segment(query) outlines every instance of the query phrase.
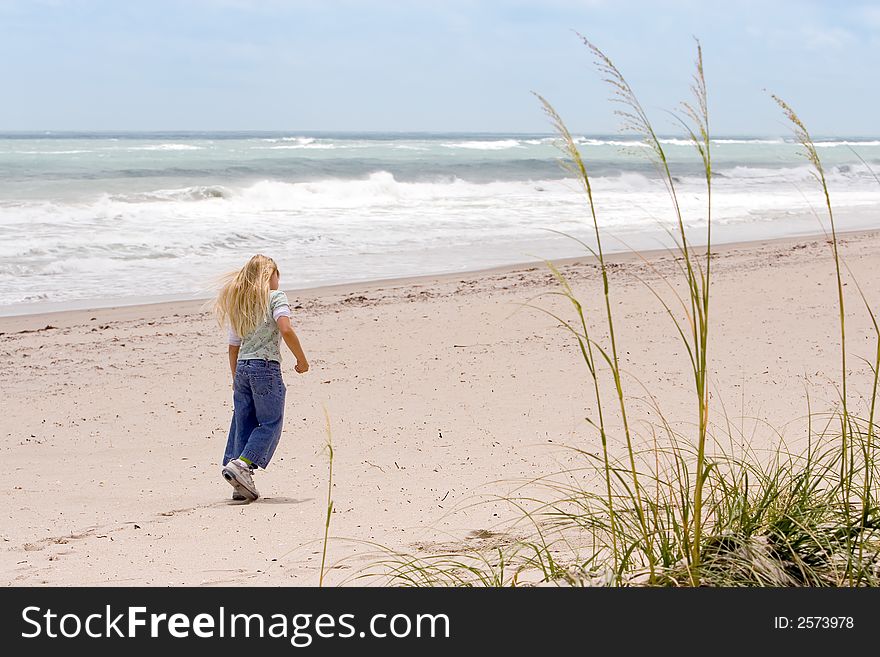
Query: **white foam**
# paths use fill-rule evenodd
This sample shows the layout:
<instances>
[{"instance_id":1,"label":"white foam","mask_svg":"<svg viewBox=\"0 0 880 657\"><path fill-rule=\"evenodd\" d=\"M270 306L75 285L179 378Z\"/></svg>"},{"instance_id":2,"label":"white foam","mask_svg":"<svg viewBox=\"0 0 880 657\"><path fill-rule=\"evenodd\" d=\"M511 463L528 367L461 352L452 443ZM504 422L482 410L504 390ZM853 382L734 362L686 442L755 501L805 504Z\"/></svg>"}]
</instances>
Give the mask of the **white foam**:
<instances>
[{"instance_id":1,"label":"white foam","mask_svg":"<svg viewBox=\"0 0 880 657\"><path fill-rule=\"evenodd\" d=\"M603 146L642 147L648 147L648 145L639 139L626 140L616 139L601 139L582 137L576 137L575 140L580 145ZM781 139L711 139L712 144L739 145L778 145L786 143ZM689 139L679 138L659 138L658 140L662 145L683 146L693 146L693 141Z\"/></svg>"},{"instance_id":2,"label":"white foam","mask_svg":"<svg viewBox=\"0 0 880 657\"><path fill-rule=\"evenodd\" d=\"M880 140L868 141L847 141L815 141L814 144L817 148L830 148L842 146L859 147L865 147L880 146Z\"/></svg>"},{"instance_id":3,"label":"white foam","mask_svg":"<svg viewBox=\"0 0 880 657\"><path fill-rule=\"evenodd\" d=\"M306 149L332 149L337 148L337 144L327 142L326 140L320 141L315 138L307 137L283 137L281 138L271 138L261 139L258 141L270 143L279 144L274 146L259 147L259 148L269 150ZM347 147L343 144L342 147Z\"/></svg>"},{"instance_id":4,"label":"white foam","mask_svg":"<svg viewBox=\"0 0 880 657\"><path fill-rule=\"evenodd\" d=\"M121 195L114 195L107 197L111 200L129 203L175 201L197 201L228 198L234 194L229 188L219 185L207 185L205 186L193 186L170 189L161 189L150 192Z\"/></svg>"},{"instance_id":5,"label":"white foam","mask_svg":"<svg viewBox=\"0 0 880 657\"><path fill-rule=\"evenodd\" d=\"M577 145L598 146L636 147L649 147L645 143L639 140L628 140L598 139L582 137L575 137L574 140Z\"/></svg>"},{"instance_id":6,"label":"white foam","mask_svg":"<svg viewBox=\"0 0 880 657\"><path fill-rule=\"evenodd\" d=\"M746 166L737 166L727 169L720 169L716 172L723 178L756 181L777 184L784 181L795 182L811 179L813 168L809 165L794 167L785 167L777 168Z\"/></svg>"},{"instance_id":7,"label":"white foam","mask_svg":"<svg viewBox=\"0 0 880 657\"><path fill-rule=\"evenodd\" d=\"M309 142L307 143L285 144L261 147L266 150L288 150L303 149L328 150L337 148L337 145L325 143L315 143Z\"/></svg>"},{"instance_id":8,"label":"white foam","mask_svg":"<svg viewBox=\"0 0 880 657\"><path fill-rule=\"evenodd\" d=\"M285 142L294 142L301 145L305 145L313 143L316 141L315 138L303 137L283 137L281 138L265 138L258 140L260 141L272 143Z\"/></svg>"},{"instance_id":9,"label":"white foam","mask_svg":"<svg viewBox=\"0 0 880 657\"><path fill-rule=\"evenodd\" d=\"M0 239L0 305L45 297L50 301L112 297L121 289L143 295L147 289L182 295L208 277L234 265L253 252L267 252L308 276L327 282L430 272L450 267L451 258L462 258L454 266L484 267L504 248L512 249L522 261L524 253L545 253L534 246L548 228L588 236L589 213L581 186L576 180L536 180L478 183L452 178L413 182L397 180L389 171L376 171L359 179L329 179L307 182L268 179L253 183L164 187L146 191L96 195L84 201L0 201L0 231L17 239ZM797 215L809 216L810 206L820 200L807 166L797 167L727 167L713 185L713 219L721 226L738 226L746 238L751 227ZM644 234L664 225L674 227L674 214L663 184L656 178L632 171L592 179L601 228L621 236ZM836 209L844 213L878 207L877 184L857 165L827 167ZM678 182L679 198L688 225L699 225L705 213L705 184L697 177L681 177Z\"/></svg>"},{"instance_id":10,"label":"white foam","mask_svg":"<svg viewBox=\"0 0 880 657\"><path fill-rule=\"evenodd\" d=\"M186 151L203 150L204 147L190 144L169 143L163 144L137 146L130 146L124 149L126 150L133 151Z\"/></svg>"},{"instance_id":11,"label":"white foam","mask_svg":"<svg viewBox=\"0 0 880 657\"><path fill-rule=\"evenodd\" d=\"M663 189L663 183L658 179L653 179L636 172L622 171L615 175L603 176L593 178L591 182L593 187L598 191L637 192L652 189L654 190Z\"/></svg>"},{"instance_id":12,"label":"white foam","mask_svg":"<svg viewBox=\"0 0 880 657\"><path fill-rule=\"evenodd\" d=\"M447 143L443 143L442 146L448 148L456 148L478 150L503 150L522 147L519 141L514 139L504 139L506 140L484 141L467 141Z\"/></svg>"},{"instance_id":13,"label":"white foam","mask_svg":"<svg viewBox=\"0 0 880 657\"><path fill-rule=\"evenodd\" d=\"M751 144L760 145L777 145L784 144L786 140L780 139L710 139L711 143L718 144L732 144L753 145Z\"/></svg>"},{"instance_id":14,"label":"white foam","mask_svg":"<svg viewBox=\"0 0 880 657\"><path fill-rule=\"evenodd\" d=\"M395 207L419 203L434 202L437 208L454 199L469 198L484 198L491 193L504 193L522 189L522 183L494 183L484 184L470 183L457 179L440 182L399 182L387 170L371 173L366 179L350 180L335 179L292 183L273 180L261 181L242 190L230 200L243 206L256 208L262 211L279 211L304 208L323 209Z\"/></svg>"}]
</instances>

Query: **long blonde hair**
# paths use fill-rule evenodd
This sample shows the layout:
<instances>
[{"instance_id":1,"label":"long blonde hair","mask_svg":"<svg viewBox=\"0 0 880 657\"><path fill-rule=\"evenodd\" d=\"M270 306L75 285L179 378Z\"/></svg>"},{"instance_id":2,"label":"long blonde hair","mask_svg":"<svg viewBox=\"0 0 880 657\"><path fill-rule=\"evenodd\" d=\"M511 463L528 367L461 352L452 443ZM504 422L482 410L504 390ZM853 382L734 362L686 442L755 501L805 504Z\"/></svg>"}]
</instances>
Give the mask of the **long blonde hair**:
<instances>
[{"instance_id":1,"label":"long blonde hair","mask_svg":"<svg viewBox=\"0 0 880 657\"><path fill-rule=\"evenodd\" d=\"M274 260L260 253L252 257L245 266L239 270L228 273L221 279L223 283L214 303L214 312L220 324L229 326L240 336L247 335L263 322L268 314L271 276L279 270Z\"/></svg>"}]
</instances>

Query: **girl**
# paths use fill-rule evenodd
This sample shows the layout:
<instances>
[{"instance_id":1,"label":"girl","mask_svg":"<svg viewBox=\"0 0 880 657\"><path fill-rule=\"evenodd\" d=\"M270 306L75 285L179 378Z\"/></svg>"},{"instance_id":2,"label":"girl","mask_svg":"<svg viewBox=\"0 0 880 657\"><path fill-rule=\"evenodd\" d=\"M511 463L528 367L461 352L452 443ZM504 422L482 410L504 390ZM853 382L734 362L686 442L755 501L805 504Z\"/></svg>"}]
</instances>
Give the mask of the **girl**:
<instances>
[{"instance_id":1,"label":"girl","mask_svg":"<svg viewBox=\"0 0 880 657\"><path fill-rule=\"evenodd\" d=\"M290 323L290 307L286 294L278 289L280 273L276 264L271 258L259 254L252 257L241 270L228 274L215 302L214 310L219 322L228 327L229 340L228 353L233 382L234 411L223 460L222 476L234 487L233 499L253 501L260 497L253 481L253 472L257 467L266 468L273 455L281 436L286 388L281 375L280 338L284 341L296 358L295 372L302 374L308 371L309 365L298 339Z\"/></svg>"}]
</instances>

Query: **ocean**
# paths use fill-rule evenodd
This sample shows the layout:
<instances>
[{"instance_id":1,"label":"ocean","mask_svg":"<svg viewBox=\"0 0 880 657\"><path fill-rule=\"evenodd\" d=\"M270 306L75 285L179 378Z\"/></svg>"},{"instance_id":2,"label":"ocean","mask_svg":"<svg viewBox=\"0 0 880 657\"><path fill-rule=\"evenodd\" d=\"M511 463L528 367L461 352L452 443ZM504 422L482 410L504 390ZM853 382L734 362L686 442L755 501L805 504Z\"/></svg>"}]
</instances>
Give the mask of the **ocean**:
<instances>
[{"instance_id":1,"label":"ocean","mask_svg":"<svg viewBox=\"0 0 880 657\"><path fill-rule=\"evenodd\" d=\"M210 296L217 275L240 266L254 253L270 254L279 264L284 289L405 276L473 270L504 264L581 255L584 248L555 230L592 242L592 229L584 192L561 165L552 134L168 133L74 133L0 134L0 314ZM821 232L824 200L799 147L788 138L732 137L713 140L713 241L725 242ZM662 181L638 141L622 136L583 135L576 137L590 171L607 251L668 247L675 215ZM880 138L818 139L840 230L880 227L880 185L870 170L880 172ZM705 231L705 187L697 154L686 139L662 139L675 175L689 233L698 244Z\"/></svg>"}]
</instances>

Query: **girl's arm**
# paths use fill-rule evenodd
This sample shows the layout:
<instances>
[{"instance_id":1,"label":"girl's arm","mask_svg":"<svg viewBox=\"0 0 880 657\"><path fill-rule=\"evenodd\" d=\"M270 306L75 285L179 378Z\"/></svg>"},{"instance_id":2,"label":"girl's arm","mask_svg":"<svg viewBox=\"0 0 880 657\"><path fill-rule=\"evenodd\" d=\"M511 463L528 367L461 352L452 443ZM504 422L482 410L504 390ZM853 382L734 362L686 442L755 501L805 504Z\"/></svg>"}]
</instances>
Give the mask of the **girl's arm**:
<instances>
[{"instance_id":1,"label":"girl's arm","mask_svg":"<svg viewBox=\"0 0 880 657\"><path fill-rule=\"evenodd\" d=\"M297 360L295 371L301 374L309 370L309 364L303 351L298 338L291 325L289 317L285 316L279 316L276 321L280 333L286 344Z\"/></svg>"},{"instance_id":2,"label":"girl's arm","mask_svg":"<svg viewBox=\"0 0 880 657\"><path fill-rule=\"evenodd\" d=\"M235 376L238 356L240 349L240 345L235 345L229 344L228 349L229 363L233 380Z\"/></svg>"}]
</instances>

